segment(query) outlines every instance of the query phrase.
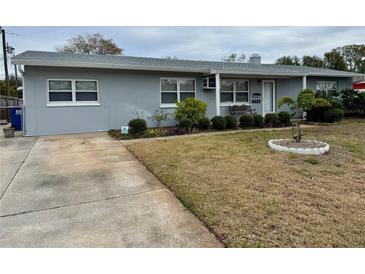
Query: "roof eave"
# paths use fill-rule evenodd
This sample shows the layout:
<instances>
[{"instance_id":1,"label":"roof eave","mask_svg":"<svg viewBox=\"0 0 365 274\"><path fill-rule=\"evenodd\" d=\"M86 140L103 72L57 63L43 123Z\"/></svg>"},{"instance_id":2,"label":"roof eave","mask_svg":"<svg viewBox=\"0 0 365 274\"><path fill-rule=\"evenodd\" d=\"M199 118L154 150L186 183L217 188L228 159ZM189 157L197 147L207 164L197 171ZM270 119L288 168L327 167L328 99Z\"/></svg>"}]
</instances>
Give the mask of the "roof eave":
<instances>
[{"instance_id":1,"label":"roof eave","mask_svg":"<svg viewBox=\"0 0 365 274\"><path fill-rule=\"evenodd\" d=\"M19 58L15 59L13 58L11 62L12 64L19 65L43 66L69 67L90 68L113 69L137 70L160 71L188 72L201 73L209 73L210 69L202 69L194 68L178 67L158 66L140 65L118 64L93 63L87 62L88 63L76 62L62 62L42 61L38 61L26 59L21 59Z\"/></svg>"},{"instance_id":2,"label":"roof eave","mask_svg":"<svg viewBox=\"0 0 365 274\"><path fill-rule=\"evenodd\" d=\"M245 75L250 75L267 76L305 76L305 74L299 73L283 73L277 72L273 73L267 72L261 72L243 71L231 71L211 70L210 73L213 74L219 73L220 74L230 74L235 75L233 74L240 75L238 74Z\"/></svg>"},{"instance_id":3,"label":"roof eave","mask_svg":"<svg viewBox=\"0 0 365 274\"><path fill-rule=\"evenodd\" d=\"M268 72L262 72L238 71L229 71L215 70L211 70L210 73L213 74L217 73L222 74L235 74L240 75L238 74L247 75L270 76L279 76L298 77L307 76L307 77L311 76L324 77L348 77L361 76L365 76L365 74L354 73L350 73L346 72L342 74L338 73L337 74L329 73L295 73L290 73L284 72L286 73L278 72L272 72L274 73Z\"/></svg>"},{"instance_id":4,"label":"roof eave","mask_svg":"<svg viewBox=\"0 0 365 274\"><path fill-rule=\"evenodd\" d=\"M217 70L206 68L181 67L167 66L143 65L119 64L110 64L93 62L73 62L57 61L39 60L35 60L24 58L14 57L16 58L12 58L11 63L17 65L47 66L66 67L93 68L110 69L140 70L151 71L160 71L183 72L210 74L221 73L221 74L242 75L272 76L299 77L307 76L340 77L351 77L360 76L364 78L365 74L345 72L343 74L339 73L311 73L295 72L291 73L285 72L275 72L241 71L229 71Z\"/></svg>"}]
</instances>

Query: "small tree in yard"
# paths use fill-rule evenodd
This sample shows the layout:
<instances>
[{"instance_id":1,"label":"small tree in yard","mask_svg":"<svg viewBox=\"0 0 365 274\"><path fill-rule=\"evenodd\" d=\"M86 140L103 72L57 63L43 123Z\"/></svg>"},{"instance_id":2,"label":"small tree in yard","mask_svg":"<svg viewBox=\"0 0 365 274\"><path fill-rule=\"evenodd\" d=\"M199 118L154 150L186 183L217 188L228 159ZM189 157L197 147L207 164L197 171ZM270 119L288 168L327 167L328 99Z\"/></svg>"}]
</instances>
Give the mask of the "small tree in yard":
<instances>
[{"instance_id":1,"label":"small tree in yard","mask_svg":"<svg viewBox=\"0 0 365 274\"><path fill-rule=\"evenodd\" d=\"M159 128L161 127L162 123L169 119L169 116L170 114L160 110L156 110L153 115L151 115L150 119L156 122L156 127Z\"/></svg>"},{"instance_id":2,"label":"small tree in yard","mask_svg":"<svg viewBox=\"0 0 365 274\"><path fill-rule=\"evenodd\" d=\"M309 110L314 106L315 96L313 91L309 89L303 89L298 95L297 99L295 100L287 96L280 98L278 102L278 106L280 107L284 105L288 105L292 112L293 121L292 128L292 136L295 142L300 142L303 135L301 132L300 124L303 113Z\"/></svg>"}]
</instances>

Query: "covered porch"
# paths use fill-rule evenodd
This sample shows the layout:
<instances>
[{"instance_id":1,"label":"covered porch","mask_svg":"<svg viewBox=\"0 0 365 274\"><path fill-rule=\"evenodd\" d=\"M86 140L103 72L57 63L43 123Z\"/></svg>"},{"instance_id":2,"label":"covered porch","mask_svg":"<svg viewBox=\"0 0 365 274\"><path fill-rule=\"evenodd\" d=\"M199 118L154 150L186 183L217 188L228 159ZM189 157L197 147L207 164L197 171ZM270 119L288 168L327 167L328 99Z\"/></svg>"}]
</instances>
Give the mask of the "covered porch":
<instances>
[{"instance_id":1,"label":"covered porch","mask_svg":"<svg viewBox=\"0 0 365 274\"><path fill-rule=\"evenodd\" d=\"M215 93L215 115L230 115L230 107L238 105L243 105L250 106L253 111L262 115L278 111L277 101L280 97L285 96L296 97L300 90L307 88L307 76L263 75L255 75L232 73L218 73L206 75L203 82L203 87L204 89Z\"/></svg>"}]
</instances>

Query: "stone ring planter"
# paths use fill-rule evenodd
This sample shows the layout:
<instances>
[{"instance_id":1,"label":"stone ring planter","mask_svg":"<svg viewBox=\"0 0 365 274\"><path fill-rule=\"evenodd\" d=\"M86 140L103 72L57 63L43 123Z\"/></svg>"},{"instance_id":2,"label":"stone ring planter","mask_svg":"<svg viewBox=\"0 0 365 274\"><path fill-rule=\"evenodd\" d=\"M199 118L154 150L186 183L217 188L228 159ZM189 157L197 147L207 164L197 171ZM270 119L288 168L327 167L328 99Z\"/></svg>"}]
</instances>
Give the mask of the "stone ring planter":
<instances>
[{"instance_id":1,"label":"stone ring planter","mask_svg":"<svg viewBox=\"0 0 365 274\"><path fill-rule=\"evenodd\" d=\"M329 151L329 146L327 143L316 141L310 140L306 140L299 143L294 143L295 147L288 144L288 142L293 143L292 140L288 139L274 139L268 141L268 145L273 149L279 151L295 153L301 154L312 155L320 155L325 153Z\"/></svg>"}]
</instances>

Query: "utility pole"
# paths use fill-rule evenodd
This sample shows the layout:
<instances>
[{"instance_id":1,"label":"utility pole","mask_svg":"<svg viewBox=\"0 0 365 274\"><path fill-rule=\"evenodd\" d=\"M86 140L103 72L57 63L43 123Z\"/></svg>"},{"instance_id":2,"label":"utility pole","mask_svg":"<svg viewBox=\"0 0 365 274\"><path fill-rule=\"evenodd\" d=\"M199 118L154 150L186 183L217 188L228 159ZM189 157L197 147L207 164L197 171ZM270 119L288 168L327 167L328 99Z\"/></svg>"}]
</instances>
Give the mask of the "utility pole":
<instances>
[{"instance_id":1,"label":"utility pole","mask_svg":"<svg viewBox=\"0 0 365 274\"><path fill-rule=\"evenodd\" d=\"M16 97L19 98L18 89L18 81L17 70L17 66L18 65L14 64L15 76L15 83L16 93Z\"/></svg>"},{"instance_id":2,"label":"utility pole","mask_svg":"<svg viewBox=\"0 0 365 274\"><path fill-rule=\"evenodd\" d=\"M14 64L15 81L15 85L16 95L14 95L18 98L19 98L18 89L18 79L17 70L17 66L18 65ZM15 55L15 48L11 47L11 50L14 58Z\"/></svg>"},{"instance_id":3,"label":"utility pole","mask_svg":"<svg viewBox=\"0 0 365 274\"><path fill-rule=\"evenodd\" d=\"M3 54L4 63L5 79L5 89L7 98L6 99L6 106L8 106L8 97L10 96L9 79L8 71L7 56L6 44L5 35L5 29L1 28L2 36Z\"/></svg>"}]
</instances>

